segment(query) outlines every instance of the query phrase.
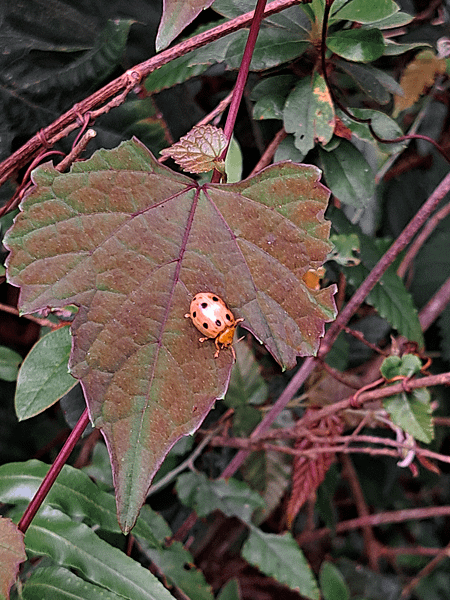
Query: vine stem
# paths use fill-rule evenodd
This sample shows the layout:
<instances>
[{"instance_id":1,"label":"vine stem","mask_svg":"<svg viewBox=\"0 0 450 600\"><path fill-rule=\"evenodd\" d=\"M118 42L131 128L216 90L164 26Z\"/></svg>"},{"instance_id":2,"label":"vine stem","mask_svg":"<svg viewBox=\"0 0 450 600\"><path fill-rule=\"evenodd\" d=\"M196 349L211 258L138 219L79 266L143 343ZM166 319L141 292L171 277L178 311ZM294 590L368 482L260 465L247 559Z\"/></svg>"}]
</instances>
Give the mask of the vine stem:
<instances>
[{"instance_id":1,"label":"vine stem","mask_svg":"<svg viewBox=\"0 0 450 600\"><path fill-rule=\"evenodd\" d=\"M238 112L248 75L252 57L257 38L264 15L264 9L266 4L266 0L258 0L251 25L238 74L229 110L224 128L224 133L228 141L227 145L220 157L224 161L228 151ZM216 169L211 179L211 183L218 183L223 175Z\"/></svg>"},{"instance_id":2,"label":"vine stem","mask_svg":"<svg viewBox=\"0 0 450 600\"><path fill-rule=\"evenodd\" d=\"M18 525L19 530L25 533L61 470L89 422L88 410L86 408L78 422L68 437L57 457L47 473L31 501L27 507Z\"/></svg>"},{"instance_id":3,"label":"vine stem","mask_svg":"<svg viewBox=\"0 0 450 600\"><path fill-rule=\"evenodd\" d=\"M329 351L342 329L346 326L353 315L390 265L411 240L417 232L428 219L439 203L450 190L450 174L447 174L428 199L394 242L388 250L381 258L355 293L330 327L322 340L318 354L319 359L323 359ZM312 357L307 357L300 368L291 380L271 409L249 437L256 437L268 429L312 372L316 364L316 359ZM249 454L248 450L240 450L233 458L222 473L222 477L227 478L231 477L241 465ZM336 408L337 404L327 408L333 413Z\"/></svg>"},{"instance_id":4,"label":"vine stem","mask_svg":"<svg viewBox=\"0 0 450 600\"><path fill-rule=\"evenodd\" d=\"M51 124L42 130L32 138L28 142L0 164L0 186L31 160L41 149L45 144L52 145L80 126L83 116L93 111L98 107L102 107L91 117L96 117L125 101L127 94L140 84L141 80L157 69L177 58L184 55L224 36L246 27L251 24L254 16L254 10L233 19L210 30L192 37L178 44L135 66L122 75L74 106ZM268 4L263 14L264 18L297 4L303 0L275 0Z\"/></svg>"}]
</instances>

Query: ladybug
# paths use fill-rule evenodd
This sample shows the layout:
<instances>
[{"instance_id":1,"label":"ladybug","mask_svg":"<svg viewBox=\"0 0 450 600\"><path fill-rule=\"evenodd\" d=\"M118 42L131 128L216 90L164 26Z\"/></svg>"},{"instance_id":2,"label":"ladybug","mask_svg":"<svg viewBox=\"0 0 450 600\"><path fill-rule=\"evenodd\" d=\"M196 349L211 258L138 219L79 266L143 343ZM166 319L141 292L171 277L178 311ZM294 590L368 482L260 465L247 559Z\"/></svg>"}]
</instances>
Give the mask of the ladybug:
<instances>
[{"instance_id":1,"label":"ladybug","mask_svg":"<svg viewBox=\"0 0 450 600\"><path fill-rule=\"evenodd\" d=\"M210 292L202 292L195 295L190 304L190 312L184 315L186 318L190 318L195 326L205 337L199 338L200 343L215 337L215 345L217 349L214 355L214 359L218 357L221 349L229 347L233 355L234 361L236 357L232 343L235 330L238 323L243 321L243 318L236 319L223 300L218 296Z\"/></svg>"}]
</instances>

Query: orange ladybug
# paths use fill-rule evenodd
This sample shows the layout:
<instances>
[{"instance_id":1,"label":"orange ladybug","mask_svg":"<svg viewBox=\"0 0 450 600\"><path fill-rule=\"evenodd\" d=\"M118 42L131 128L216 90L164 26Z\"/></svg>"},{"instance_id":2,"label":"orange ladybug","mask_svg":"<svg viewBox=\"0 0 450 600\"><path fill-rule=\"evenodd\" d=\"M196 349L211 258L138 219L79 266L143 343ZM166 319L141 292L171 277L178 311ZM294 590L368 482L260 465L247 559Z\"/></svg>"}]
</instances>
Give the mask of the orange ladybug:
<instances>
[{"instance_id":1,"label":"orange ladybug","mask_svg":"<svg viewBox=\"0 0 450 600\"><path fill-rule=\"evenodd\" d=\"M217 349L214 355L214 359L218 357L221 349L229 347L233 355L234 361L236 357L232 343L235 330L238 323L243 321L243 318L236 319L223 300L217 295L210 292L202 292L195 295L190 304L190 312L184 315L186 318L190 318L197 329L207 337L198 338L201 343L208 339L215 338L215 345Z\"/></svg>"}]
</instances>

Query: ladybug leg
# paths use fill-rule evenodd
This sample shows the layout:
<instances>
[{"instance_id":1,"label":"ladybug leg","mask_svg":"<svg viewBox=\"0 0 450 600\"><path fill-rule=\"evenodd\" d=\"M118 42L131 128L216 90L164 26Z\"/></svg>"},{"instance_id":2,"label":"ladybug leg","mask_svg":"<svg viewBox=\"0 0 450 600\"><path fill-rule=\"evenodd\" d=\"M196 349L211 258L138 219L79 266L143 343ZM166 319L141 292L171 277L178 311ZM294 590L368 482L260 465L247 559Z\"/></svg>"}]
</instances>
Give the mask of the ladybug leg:
<instances>
[{"instance_id":1,"label":"ladybug leg","mask_svg":"<svg viewBox=\"0 0 450 600\"><path fill-rule=\"evenodd\" d=\"M218 341L218 337L216 338L215 339L215 345L217 349L214 355L214 358L217 358L219 355L221 349L219 339Z\"/></svg>"},{"instance_id":2,"label":"ladybug leg","mask_svg":"<svg viewBox=\"0 0 450 600\"><path fill-rule=\"evenodd\" d=\"M199 338L199 342L202 343L207 340L211 338L205 337L201 337L203 338Z\"/></svg>"}]
</instances>

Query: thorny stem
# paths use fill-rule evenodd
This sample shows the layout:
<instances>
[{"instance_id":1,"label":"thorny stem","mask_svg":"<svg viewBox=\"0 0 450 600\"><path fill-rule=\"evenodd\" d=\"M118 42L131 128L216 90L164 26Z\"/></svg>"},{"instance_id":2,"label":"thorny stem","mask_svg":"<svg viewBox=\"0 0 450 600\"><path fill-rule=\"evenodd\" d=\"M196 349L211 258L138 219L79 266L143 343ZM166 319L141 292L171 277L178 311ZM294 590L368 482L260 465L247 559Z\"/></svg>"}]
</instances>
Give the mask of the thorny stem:
<instances>
[{"instance_id":1,"label":"thorny stem","mask_svg":"<svg viewBox=\"0 0 450 600\"><path fill-rule=\"evenodd\" d=\"M67 461L73 449L89 422L88 410L86 408L78 422L68 437L65 443L54 462L47 473L33 498L27 507L18 525L19 530L25 533L35 515L45 498L58 475Z\"/></svg>"}]
</instances>

